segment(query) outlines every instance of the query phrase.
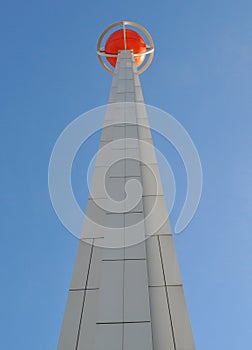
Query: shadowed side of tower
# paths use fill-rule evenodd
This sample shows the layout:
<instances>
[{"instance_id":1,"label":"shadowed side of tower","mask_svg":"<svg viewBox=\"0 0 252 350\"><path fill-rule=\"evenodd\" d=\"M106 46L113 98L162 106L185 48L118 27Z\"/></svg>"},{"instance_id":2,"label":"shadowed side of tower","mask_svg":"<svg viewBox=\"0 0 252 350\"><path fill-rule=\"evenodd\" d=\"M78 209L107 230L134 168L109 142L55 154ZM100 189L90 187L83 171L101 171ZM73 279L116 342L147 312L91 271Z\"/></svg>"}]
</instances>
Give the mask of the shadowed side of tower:
<instances>
[{"instance_id":1,"label":"shadowed side of tower","mask_svg":"<svg viewBox=\"0 0 252 350\"><path fill-rule=\"evenodd\" d=\"M91 191L86 210L87 218L84 222L79 245L58 346L58 350L191 350L195 348L170 226L164 197L156 157L143 98L141 86L133 52L129 50L122 50L118 54L108 106L92 181ZM139 199L134 205L129 206L125 200L134 181L138 182L142 189ZM132 188L137 191L137 186Z\"/></svg>"}]
</instances>

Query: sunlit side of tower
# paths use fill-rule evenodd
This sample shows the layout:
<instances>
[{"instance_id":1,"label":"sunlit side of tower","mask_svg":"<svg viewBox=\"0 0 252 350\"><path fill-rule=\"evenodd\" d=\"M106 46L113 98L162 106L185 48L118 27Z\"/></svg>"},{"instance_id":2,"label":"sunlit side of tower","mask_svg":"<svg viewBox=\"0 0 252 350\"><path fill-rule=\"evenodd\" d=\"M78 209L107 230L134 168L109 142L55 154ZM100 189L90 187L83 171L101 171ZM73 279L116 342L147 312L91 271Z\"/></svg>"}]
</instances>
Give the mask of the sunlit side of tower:
<instances>
[{"instance_id":1,"label":"sunlit side of tower","mask_svg":"<svg viewBox=\"0 0 252 350\"><path fill-rule=\"evenodd\" d=\"M58 350L193 350L195 347L170 225L167 216L167 210L154 148L140 83L139 76L150 64L153 56L154 49L152 40L148 32L140 26L131 22L118 22L108 28L99 39L97 49L100 60L105 69L113 74L112 86L99 148L102 152L97 155L90 195L86 210L87 217L92 219L84 221L59 341ZM125 190L128 182L134 180L141 184L142 191L140 199L134 207L128 207L125 203ZM108 36L103 50L100 43L117 27L121 27ZM115 207L111 206L111 197L119 204ZM142 29L144 37L138 32Z\"/></svg>"}]
</instances>

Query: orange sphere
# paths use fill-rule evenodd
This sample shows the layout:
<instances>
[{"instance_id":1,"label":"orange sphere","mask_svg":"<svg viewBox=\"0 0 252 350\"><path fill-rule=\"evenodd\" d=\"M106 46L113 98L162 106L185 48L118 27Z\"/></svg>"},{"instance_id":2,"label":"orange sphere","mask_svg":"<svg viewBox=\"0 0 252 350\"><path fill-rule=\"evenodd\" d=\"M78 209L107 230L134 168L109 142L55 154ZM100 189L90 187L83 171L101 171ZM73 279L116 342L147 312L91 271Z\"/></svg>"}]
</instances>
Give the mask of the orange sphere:
<instances>
[{"instance_id":1,"label":"orange sphere","mask_svg":"<svg viewBox=\"0 0 252 350\"><path fill-rule=\"evenodd\" d=\"M126 29L126 49L129 50L133 50L134 53L139 53L146 52L146 44L142 36L135 31L130 29ZM119 49L120 50L124 50L124 36L123 29L120 29L111 34L107 40L105 44L105 53L110 54L118 54ZM137 56L135 57L136 67L140 66L143 62L145 58L145 54L141 56ZM111 57L106 57L106 58L110 64L115 68L116 64L117 58Z\"/></svg>"}]
</instances>

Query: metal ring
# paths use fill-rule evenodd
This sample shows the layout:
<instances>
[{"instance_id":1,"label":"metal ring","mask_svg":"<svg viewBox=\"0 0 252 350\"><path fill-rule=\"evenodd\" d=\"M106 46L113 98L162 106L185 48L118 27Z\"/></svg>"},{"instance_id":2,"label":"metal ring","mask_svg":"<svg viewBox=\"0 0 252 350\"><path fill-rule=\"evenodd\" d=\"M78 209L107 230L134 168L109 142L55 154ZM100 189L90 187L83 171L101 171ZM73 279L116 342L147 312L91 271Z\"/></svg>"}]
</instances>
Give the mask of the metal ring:
<instances>
[{"instance_id":1,"label":"metal ring","mask_svg":"<svg viewBox=\"0 0 252 350\"><path fill-rule=\"evenodd\" d=\"M144 55L149 55L148 59L145 64L140 70L139 68L138 74L140 74L144 72L150 65L152 61L154 54L154 44L151 36L147 30L142 26L134 22L128 21L120 21L122 22L117 22L112 24L105 29L99 38L97 44L97 49L96 49L98 57L99 60L104 69L113 75L114 71L107 65L105 63L102 58L103 57L116 57L119 55L115 54L108 54L101 50L101 43L104 37L108 32L109 31L115 27L121 26L123 27L127 25L129 25L137 28L145 34L149 42L150 46L151 47L145 51L147 52L133 54L135 58L136 57Z\"/></svg>"}]
</instances>

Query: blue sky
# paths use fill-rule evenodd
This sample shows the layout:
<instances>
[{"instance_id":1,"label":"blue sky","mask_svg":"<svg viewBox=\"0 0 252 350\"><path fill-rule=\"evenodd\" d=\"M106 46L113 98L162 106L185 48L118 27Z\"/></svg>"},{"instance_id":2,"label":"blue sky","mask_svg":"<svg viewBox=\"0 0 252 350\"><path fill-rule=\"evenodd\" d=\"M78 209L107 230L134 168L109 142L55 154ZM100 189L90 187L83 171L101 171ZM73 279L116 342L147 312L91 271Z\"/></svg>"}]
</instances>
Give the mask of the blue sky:
<instances>
[{"instance_id":1,"label":"blue sky","mask_svg":"<svg viewBox=\"0 0 252 350\"><path fill-rule=\"evenodd\" d=\"M252 217L251 213L252 175L251 157L252 141L251 135L252 125L252 2L243 0L169 1L98 1L18 1L2 2L0 27L1 47L0 63L1 75L1 223L0 268L1 274L0 323L1 349L47 350L56 349L78 242L60 223L51 206L47 185L48 162L55 141L67 124L82 113L107 102L112 78L102 69L97 60L95 50L97 38L108 24L124 19L135 21L146 27L153 36L156 52L152 65L141 77L146 103L159 107L170 113L181 122L190 134L200 154L204 175L202 199L196 215L188 228L175 239L196 345L199 350L226 349L230 350L247 349L251 347L252 284L251 237ZM154 134L155 144L166 152L173 168L178 185L177 199L171 221L174 226L185 195L185 171L167 141ZM86 190L78 175L84 174L91 153L98 141L92 140L88 152L83 149L77 158L81 165L77 166L73 175L78 198L85 207Z\"/></svg>"}]
</instances>

